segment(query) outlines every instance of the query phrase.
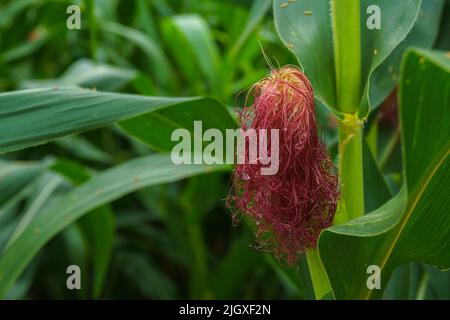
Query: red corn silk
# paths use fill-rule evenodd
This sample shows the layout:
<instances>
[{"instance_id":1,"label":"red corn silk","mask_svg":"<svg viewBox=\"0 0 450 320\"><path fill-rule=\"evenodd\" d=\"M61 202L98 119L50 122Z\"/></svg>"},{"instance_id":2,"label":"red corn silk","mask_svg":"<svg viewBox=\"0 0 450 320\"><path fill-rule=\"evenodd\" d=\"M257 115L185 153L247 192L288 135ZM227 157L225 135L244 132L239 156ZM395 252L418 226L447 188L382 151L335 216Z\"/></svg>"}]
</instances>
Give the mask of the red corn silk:
<instances>
[{"instance_id":1,"label":"red corn silk","mask_svg":"<svg viewBox=\"0 0 450 320\"><path fill-rule=\"evenodd\" d=\"M300 254L311 248L315 248L320 232L332 224L339 196L338 176L324 144L319 140L314 110L314 98L313 89L307 77L299 70L291 65L278 69L274 69L268 77L255 84L253 88L254 101L252 105L243 108L239 115L240 126L245 130L253 127L258 134L260 129L279 129L279 171L274 175L262 175L260 169L265 166L259 162L255 164L236 164L232 180L233 185L227 202L228 206L234 208L233 219L242 216L254 223L256 234L256 242L259 248L273 252L276 257L290 264L296 263ZM269 141L267 147L270 152L270 134L268 134ZM250 152L246 147L244 153ZM248 161L248 153L244 156Z\"/></svg>"}]
</instances>

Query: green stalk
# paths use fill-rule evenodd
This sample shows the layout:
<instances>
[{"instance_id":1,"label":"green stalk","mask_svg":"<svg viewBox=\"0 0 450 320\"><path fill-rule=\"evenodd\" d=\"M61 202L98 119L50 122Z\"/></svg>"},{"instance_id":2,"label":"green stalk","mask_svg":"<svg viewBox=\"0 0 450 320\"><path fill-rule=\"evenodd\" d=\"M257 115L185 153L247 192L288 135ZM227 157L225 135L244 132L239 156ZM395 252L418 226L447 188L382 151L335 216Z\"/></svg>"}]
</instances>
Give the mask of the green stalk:
<instances>
[{"instance_id":1,"label":"green stalk","mask_svg":"<svg viewBox=\"0 0 450 320\"><path fill-rule=\"evenodd\" d=\"M359 106L361 97L360 93L361 89L361 42L360 19L360 0L332 0L332 12L333 34L335 62L336 82L338 109L344 113L355 113Z\"/></svg>"},{"instance_id":2,"label":"green stalk","mask_svg":"<svg viewBox=\"0 0 450 320\"><path fill-rule=\"evenodd\" d=\"M97 59L97 29L95 13L95 5L94 0L86 0L86 5L88 17L88 21L90 34L90 42L91 56L94 61L98 60Z\"/></svg>"},{"instance_id":3,"label":"green stalk","mask_svg":"<svg viewBox=\"0 0 450 320\"><path fill-rule=\"evenodd\" d=\"M341 187L341 197L349 220L364 215L362 138L362 121L358 119L357 114L361 98L361 41L360 18L360 0L332 0L333 39L334 43L337 98L337 106L339 111L345 114L345 119L340 123L339 132L339 164Z\"/></svg>"},{"instance_id":4,"label":"green stalk","mask_svg":"<svg viewBox=\"0 0 450 320\"><path fill-rule=\"evenodd\" d=\"M334 47L337 101L337 109L346 116L340 123L339 132L339 164L341 188L341 202L334 223L343 223L364 214L363 174L362 141L363 134L362 127L362 121L358 119L357 114L361 98L361 41L360 18L360 0L331 0L332 12L333 36ZM317 250L313 250L307 253L307 260L316 299L322 299L328 292L332 291L328 277Z\"/></svg>"},{"instance_id":5,"label":"green stalk","mask_svg":"<svg viewBox=\"0 0 450 320\"><path fill-rule=\"evenodd\" d=\"M364 215L364 196L363 173L363 164L362 145L363 133L362 126L357 124L355 125L343 122L339 128L339 164L341 191L341 199L344 203L346 215L350 220L358 217Z\"/></svg>"},{"instance_id":6,"label":"green stalk","mask_svg":"<svg viewBox=\"0 0 450 320\"><path fill-rule=\"evenodd\" d=\"M322 263L317 249L311 250L306 253L307 262L313 286L315 296L316 300L322 299L326 294L332 291L327 274Z\"/></svg>"}]
</instances>

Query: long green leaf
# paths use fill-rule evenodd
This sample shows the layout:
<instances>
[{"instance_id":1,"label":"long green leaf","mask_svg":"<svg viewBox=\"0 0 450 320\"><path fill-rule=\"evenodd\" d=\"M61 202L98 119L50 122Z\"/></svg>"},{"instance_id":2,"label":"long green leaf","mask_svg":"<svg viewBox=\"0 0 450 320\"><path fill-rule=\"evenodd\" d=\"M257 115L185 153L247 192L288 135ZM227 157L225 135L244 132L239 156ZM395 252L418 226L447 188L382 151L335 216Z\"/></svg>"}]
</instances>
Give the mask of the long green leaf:
<instances>
[{"instance_id":1,"label":"long green leaf","mask_svg":"<svg viewBox=\"0 0 450 320\"><path fill-rule=\"evenodd\" d=\"M378 208L390 199L392 195L386 182L378 166L366 141L363 141L363 157L364 179L364 204L365 212L370 212Z\"/></svg>"},{"instance_id":2,"label":"long green leaf","mask_svg":"<svg viewBox=\"0 0 450 320\"><path fill-rule=\"evenodd\" d=\"M159 110L177 116L168 110L172 107L179 107L178 111L191 114L190 122L193 126L192 119L201 120L207 112L217 116L227 117L222 120L229 122L230 116L223 105L212 99L198 98L173 98L140 96L136 95L108 93L76 88L55 88L53 89L41 89L18 91L0 94L0 153L9 152L45 143L60 137L101 127L121 120L135 117L150 112ZM195 104L196 114L189 111L189 104ZM158 135L155 128L148 128L148 134ZM175 129L171 125L171 130Z\"/></svg>"},{"instance_id":3,"label":"long green leaf","mask_svg":"<svg viewBox=\"0 0 450 320\"><path fill-rule=\"evenodd\" d=\"M413 28L406 38L398 46L392 53L373 73L370 80L369 96L370 100L370 104L372 108L378 107L386 98L398 82L399 78L399 69L402 56L406 49L411 46L423 48L430 48L433 44L439 31L440 17L442 13L444 5L444 0L427 0L422 2L418 16Z\"/></svg>"},{"instance_id":4,"label":"long green leaf","mask_svg":"<svg viewBox=\"0 0 450 320\"><path fill-rule=\"evenodd\" d=\"M137 77L137 72L134 70L126 69L104 64L94 62L87 59L81 59L72 64L64 73L62 76L56 79L36 80L28 80L21 83L21 89L27 89L46 88L56 86L79 86L87 88L95 88L101 91L113 91L122 87Z\"/></svg>"},{"instance_id":5,"label":"long green leaf","mask_svg":"<svg viewBox=\"0 0 450 320\"><path fill-rule=\"evenodd\" d=\"M115 22L102 22L101 27L103 30L124 38L139 47L147 56L151 64L151 67L155 75L160 83L165 86L173 86L176 82L172 68L169 61L161 47L156 42L140 31L129 27L124 26Z\"/></svg>"},{"instance_id":6,"label":"long green leaf","mask_svg":"<svg viewBox=\"0 0 450 320\"><path fill-rule=\"evenodd\" d=\"M207 23L201 16L193 14L186 14L184 15L177 15L166 19L163 24L163 28L165 39L168 45L180 66L184 71L183 75L190 77L194 76L190 79L196 79L195 75L200 72L214 89L220 76L218 72L220 59L219 51L212 37L211 31ZM192 59L187 59L188 54ZM183 46L183 50L179 49Z\"/></svg>"},{"instance_id":7,"label":"long green leaf","mask_svg":"<svg viewBox=\"0 0 450 320\"><path fill-rule=\"evenodd\" d=\"M194 175L215 171L226 170L228 166L181 165L177 166L172 163L168 154L149 156L132 160L104 172L94 177L79 187L68 193L41 210L35 218L15 241L0 257L0 297L6 294L25 267L42 247L54 236L86 213L104 204L144 187L154 185L172 182Z\"/></svg>"},{"instance_id":8,"label":"long green leaf","mask_svg":"<svg viewBox=\"0 0 450 320\"><path fill-rule=\"evenodd\" d=\"M249 14L248 19L245 26L236 42L234 43L229 52L229 57L235 57L255 29L258 25L264 18L271 5L271 1L263 0L255 0L252 5Z\"/></svg>"},{"instance_id":9,"label":"long green leaf","mask_svg":"<svg viewBox=\"0 0 450 320\"><path fill-rule=\"evenodd\" d=\"M0 206L7 201L26 186L28 184L36 179L44 170L45 166L43 163L33 162L26 162L0 161Z\"/></svg>"},{"instance_id":10,"label":"long green leaf","mask_svg":"<svg viewBox=\"0 0 450 320\"><path fill-rule=\"evenodd\" d=\"M194 125L194 121L198 120L202 120L202 130L205 131L212 128L217 129L224 133L226 129L234 129L237 125L226 109L217 106L217 101L210 99L194 101L189 103L189 107L182 104L163 109L127 120L122 121L118 124L126 133L135 137L158 151L169 151L179 142L171 140L172 131L178 128L186 128L191 134L195 139Z\"/></svg>"}]
</instances>

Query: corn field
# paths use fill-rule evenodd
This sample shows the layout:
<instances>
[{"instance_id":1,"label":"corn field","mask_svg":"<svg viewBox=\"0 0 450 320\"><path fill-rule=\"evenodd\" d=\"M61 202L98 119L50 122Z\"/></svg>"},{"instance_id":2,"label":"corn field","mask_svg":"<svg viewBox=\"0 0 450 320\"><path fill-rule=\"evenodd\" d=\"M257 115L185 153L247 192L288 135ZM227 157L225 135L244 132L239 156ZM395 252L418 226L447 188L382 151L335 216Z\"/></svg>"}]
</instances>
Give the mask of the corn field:
<instances>
[{"instance_id":1,"label":"corn field","mask_svg":"<svg viewBox=\"0 0 450 320\"><path fill-rule=\"evenodd\" d=\"M450 298L450 157L450 0L0 0L0 298L9 300L60 299L182 299L355 300L363 299L404 300L446 300Z\"/></svg>"}]
</instances>

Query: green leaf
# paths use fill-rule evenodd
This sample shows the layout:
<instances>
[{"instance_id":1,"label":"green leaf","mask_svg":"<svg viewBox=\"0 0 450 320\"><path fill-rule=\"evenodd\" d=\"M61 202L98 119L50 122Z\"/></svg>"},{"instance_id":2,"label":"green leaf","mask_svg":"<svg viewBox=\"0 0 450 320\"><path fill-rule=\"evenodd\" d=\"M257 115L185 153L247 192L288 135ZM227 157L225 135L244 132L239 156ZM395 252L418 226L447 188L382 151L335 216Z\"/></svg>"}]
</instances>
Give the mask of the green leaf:
<instances>
[{"instance_id":1,"label":"green leaf","mask_svg":"<svg viewBox=\"0 0 450 320\"><path fill-rule=\"evenodd\" d=\"M223 105L212 99L196 98L176 98L154 97L100 92L75 88L61 88L59 89L41 89L18 91L0 94L0 153L10 152L32 146L39 145L60 137L101 127L123 119L132 118L153 111L160 110L163 117L160 121L167 123L167 121L173 130L173 124L182 123L188 124L186 120L178 119L183 115L189 114L191 119L202 120L203 116L216 117L221 116L224 123L229 123L231 118ZM157 126L146 134L160 137L154 130L166 128L166 124L153 121ZM177 112L181 112L173 122L167 117L176 116ZM195 115L189 107L192 103L196 111ZM171 111L169 107L178 107L175 111ZM164 143L156 141L156 146ZM190 126L194 124L189 120Z\"/></svg>"},{"instance_id":2,"label":"green leaf","mask_svg":"<svg viewBox=\"0 0 450 320\"><path fill-rule=\"evenodd\" d=\"M338 225L324 231L319 240L319 248L322 261L326 269L336 298L369 298L380 297L393 270L398 266L410 261L421 261L444 268L450 267L450 252L447 247L450 223L448 182L450 178L449 156L450 144L449 109L450 93L450 58L444 53L415 49L407 52L403 61L399 95L404 162L404 175L406 184L401 192L394 198L372 213L342 225ZM369 290L365 284L369 275L365 272L370 264L380 266L382 286L381 290Z\"/></svg>"},{"instance_id":3,"label":"green leaf","mask_svg":"<svg viewBox=\"0 0 450 320\"><path fill-rule=\"evenodd\" d=\"M94 62L87 59L81 59L72 64L63 74L62 76L56 79L36 80L26 80L21 85L21 89L32 89L59 86L79 86L89 88L95 88L101 91L113 91L122 87L137 77L137 72L133 70L121 68L104 64Z\"/></svg>"},{"instance_id":4,"label":"green leaf","mask_svg":"<svg viewBox=\"0 0 450 320\"><path fill-rule=\"evenodd\" d=\"M336 110L337 102L332 26L330 15L330 1L300 0L290 3L283 0L274 0L274 13L276 29L283 42L296 56L315 89L316 97L331 110ZM369 81L373 72L409 33L416 19L420 6L421 0L390 1L386 0L361 0L361 37L362 63L361 70L362 88L366 88L361 93L361 103L359 113L363 117L367 116L369 109L369 99L368 95ZM381 30L371 30L367 28L366 23L369 16L366 11L370 5L376 5L380 7L381 13Z\"/></svg>"},{"instance_id":5,"label":"green leaf","mask_svg":"<svg viewBox=\"0 0 450 320\"><path fill-rule=\"evenodd\" d=\"M429 297L433 299L448 300L450 299L450 289L448 285L450 282L450 270L442 271L437 269L430 266L424 266L426 271L429 276L429 280L430 284L427 292Z\"/></svg>"},{"instance_id":6,"label":"green leaf","mask_svg":"<svg viewBox=\"0 0 450 320\"><path fill-rule=\"evenodd\" d=\"M304 255L301 256L299 261L295 267L287 267L282 265L271 255L266 254L266 259L273 268L280 279L289 289L293 291L297 294L299 298L307 300L314 300L314 293L312 284L307 263L306 256Z\"/></svg>"},{"instance_id":7,"label":"green leaf","mask_svg":"<svg viewBox=\"0 0 450 320\"><path fill-rule=\"evenodd\" d=\"M426 299L437 300L448 300L450 296L450 292L448 286L450 279L450 271L441 271L437 268L426 265L422 263L415 262L411 262L396 269L393 274L384 294L383 299L396 300L404 300L408 299L413 300L422 300Z\"/></svg>"},{"instance_id":8,"label":"green leaf","mask_svg":"<svg viewBox=\"0 0 450 320\"><path fill-rule=\"evenodd\" d=\"M339 224L332 227L328 230L336 234L346 235L351 234L352 236L365 237L375 236L384 233L395 226L400 220L401 216L398 214L406 208L406 190L403 188L398 194L380 207L368 214L356 219L351 220L344 224Z\"/></svg>"},{"instance_id":9,"label":"green leaf","mask_svg":"<svg viewBox=\"0 0 450 320\"><path fill-rule=\"evenodd\" d=\"M192 57L206 80L214 87L219 77L218 69L220 60L219 51L212 37L211 32L207 23L201 16L194 14L188 14L184 15L177 15L166 19L163 24L163 29L165 37L169 47L177 59L180 66L191 72L199 73L192 64L193 61L185 58L187 54ZM180 46L184 49L180 51Z\"/></svg>"},{"instance_id":10,"label":"green leaf","mask_svg":"<svg viewBox=\"0 0 450 320\"><path fill-rule=\"evenodd\" d=\"M111 258L114 243L115 233L115 223L114 214L110 206L104 205L86 214L80 220L80 226L90 252L93 268L93 276L92 295L94 299L99 298L102 292L106 278L106 275Z\"/></svg>"},{"instance_id":11,"label":"green leaf","mask_svg":"<svg viewBox=\"0 0 450 320\"><path fill-rule=\"evenodd\" d=\"M435 52L416 49L408 51L403 63L403 74L400 84L399 97L403 147L406 183L410 193L419 188L428 175L443 167L449 152L450 130L449 122L450 116L450 58L447 52ZM431 111L428 106L435 106Z\"/></svg>"},{"instance_id":12,"label":"green leaf","mask_svg":"<svg viewBox=\"0 0 450 320\"><path fill-rule=\"evenodd\" d=\"M147 56L151 64L152 69L159 82L164 86L170 86L175 84L176 80L174 76L174 73L169 61L164 52L159 45L145 34L139 31L114 22L102 22L100 26L103 30L124 38L139 47Z\"/></svg>"},{"instance_id":13,"label":"green leaf","mask_svg":"<svg viewBox=\"0 0 450 320\"><path fill-rule=\"evenodd\" d=\"M59 139L55 140L54 143L74 156L85 160L101 162L106 163L110 163L112 159L110 155L99 148L92 143L87 139L81 136L69 136Z\"/></svg>"},{"instance_id":14,"label":"green leaf","mask_svg":"<svg viewBox=\"0 0 450 320\"><path fill-rule=\"evenodd\" d=\"M390 199L392 195L386 182L368 145L364 139L363 144L363 161L364 183L364 199L365 201L364 206L366 213L374 210L378 208Z\"/></svg>"},{"instance_id":15,"label":"green leaf","mask_svg":"<svg viewBox=\"0 0 450 320\"><path fill-rule=\"evenodd\" d=\"M359 112L360 117L366 117L370 111L374 106L369 105L371 101L369 96L371 79L374 72L381 64L405 38L411 30L418 16L422 0L411 0L399 1L379 0L375 1L369 0L361 0L361 5L363 17L361 22L362 38L362 78L364 91L362 97ZM371 5L379 5L381 14L381 30L369 30L366 25L366 20L369 15L364 12ZM391 75L385 74L385 78Z\"/></svg>"},{"instance_id":16,"label":"green leaf","mask_svg":"<svg viewBox=\"0 0 450 320\"><path fill-rule=\"evenodd\" d=\"M330 15L331 10L330 1L299 0L286 6L287 1L283 0L275 0L273 3L275 25L278 33L284 44L294 53L307 76L308 76L314 88L316 96L321 102L329 108L334 108L336 105L336 87L332 30Z\"/></svg>"},{"instance_id":17,"label":"green leaf","mask_svg":"<svg viewBox=\"0 0 450 320\"><path fill-rule=\"evenodd\" d=\"M21 202L32 196L39 179L45 171L47 165L44 161L39 163L33 163L5 161L0 161L0 252L4 248L17 226L20 217L15 215L21 211Z\"/></svg>"},{"instance_id":18,"label":"green leaf","mask_svg":"<svg viewBox=\"0 0 450 320\"><path fill-rule=\"evenodd\" d=\"M132 160L111 169L105 171L89 180L85 183L62 196L41 210L17 239L0 257L0 296L4 296L25 267L42 247L52 238L61 231L86 213L104 204L144 187L154 185L172 182L191 176L208 172L226 170L229 166L182 165L176 166L172 162L168 154L149 156Z\"/></svg>"},{"instance_id":19,"label":"green leaf","mask_svg":"<svg viewBox=\"0 0 450 320\"><path fill-rule=\"evenodd\" d=\"M399 76L399 71L401 59L403 54L408 47L430 48L434 43L439 32L440 18L443 11L444 4L444 0L427 0L422 2L418 16L413 28L406 38L398 46L392 53L374 72L370 81L370 104L372 109L378 107L386 98L398 82Z\"/></svg>"},{"instance_id":20,"label":"green leaf","mask_svg":"<svg viewBox=\"0 0 450 320\"><path fill-rule=\"evenodd\" d=\"M82 183L89 179L91 175L91 173L88 168L82 165L77 162L71 160L58 158L50 167L51 170L62 175L63 176L72 183L77 185Z\"/></svg>"},{"instance_id":21,"label":"green leaf","mask_svg":"<svg viewBox=\"0 0 450 320\"><path fill-rule=\"evenodd\" d=\"M6 250L23 232L31 222L42 207L55 191L57 187L61 184L62 180L59 176L52 174L47 173L38 181L34 195L30 198L30 203L24 212L9 240L5 247Z\"/></svg>"},{"instance_id":22,"label":"green leaf","mask_svg":"<svg viewBox=\"0 0 450 320\"><path fill-rule=\"evenodd\" d=\"M175 299L176 288L173 280L164 273L149 256L126 252L120 252L117 259L123 267L128 280L140 291L149 298L158 299Z\"/></svg>"},{"instance_id":23,"label":"green leaf","mask_svg":"<svg viewBox=\"0 0 450 320\"><path fill-rule=\"evenodd\" d=\"M240 32L240 36L230 49L229 54L230 57L235 57L255 29L258 25L264 18L271 5L271 1L263 0L255 0L252 5L250 10L248 19L243 30Z\"/></svg>"},{"instance_id":24,"label":"green leaf","mask_svg":"<svg viewBox=\"0 0 450 320\"><path fill-rule=\"evenodd\" d=\"M411 298L417 291L417 284L421 276L420 263L408 263L399 267L394 271L388 284L385 290L383 295L383 299L392 300L407 300Z\"/></svg>"},{"instance_id":25,"label":"green leaf","mask_svg":"<svg viewBox=\"0 0 450 320\"><path fill-rule=\"evenodd\" d=\"M5 298L5 300L22 300L27 299L27 294L31 288L37 272L38 259L35 259L23 273L21 277L17 280L15 284L8 293Z\"/></svg>"},{"instance_id":26,"label":"green leaf","mask_svg":"<svg viewBox=\"0 0 450 320\"><path fill-rule=\"evenodd\" d=\"M79 221L79 225L91 258L93 267L93 276L92 295L94 299L99 298L101 294L106 276L112 253L115 234L115 219L111 206L106 204L93 210L84 216ZM71 161L58 159L52 166L52 170L61 173L73 183L78 185L88 180L91 176L89 170L80 164Z\"/></svg>"},{"instance_id":27,"label":"green leaf","mask_svg":"<svg viewBox=\"0 0 450 320\"><path fill-rule=\"evenodd\" d=\"M60 236L61 242L57 252L64 252L67 254L67 258L70 264L79 266L81 271L81 289L73 292L75 297L78 299L88 299L89 295L89 278L87 270L89 265L88 256L88 247L78 224L72 224L62 231ZM61 259L60 255L56 255L57 258ZM42 265L46 262L41 262L41 269ZM17 281L20 281L21 276Z\"/></svg>"},{"instance_id":28,"label":"green leaf","mask_svg":"<svg viewBox=\"0 0 450 320\"><path fill-rule=\"evenodd\" d=\"M149 37L156 42L158 39L158 32L151 8L151 2L144 0L137 0L137 17L138 23Z\"/></svg>"},{"instance_id":29,"label":"green leaf","mask_svg":"<svg viewBox=\"0 0 450 320\"><path fill-rule=\"evenodd\" d=\"M170 151L179 141L171 141L171 135L174 130L178 128L184 128L188 130L192 137L196 137L194 130L194 121L201 120L203 132L212 128L217 129L224 133L226 129L233 129L237 127L236 123L232 118L226 108L222 107L216 100L210 99L204 99L196 101L191 101L188 108L185 104L175 105L169 108L158 110L154 112L145 114L129 120L122 121L118 124L126 133L135 137L158 151Z\"/></svg>"},{"instance_id":30,"label":"green leaf","mask_svg":"<svg viewBox=\"0 0 450 320\"><path fill-rule=\"evenodd\" d=\"M436 40L435 48L438 50L446 50L446 51L450 50L450 39L448 36L448 31L450 28L450 19L446 18L444 18L450 16L450 2L446 1L444 5L444 6L439 33Z\"/></svg>"},{"instance_id":31,"label":"green leaf","mask_svg":"<svg viewBox=\"0 0 450 320\"><path fill-rule=\"evenodd\" d=\"M248 230L244 230L242 235L236 238L231 244L226 254L222 259L214 271L212 278L212 286L216 295L215 298L220 299L230 299L236 297L236 291L239 287L237 284L245 280L248 274L254 271L256 265L263 263L263 256L248 246L252 239L252 235Z\"/></svg>"},{"instance_id":32,"label":"green leaf","mask_svg":"<svg viewBox=\"0 0 450 320\"><path fill-rule=\"evenodd\" d=\"M191 178L184 189L179 198L180 205L183 209L188 217L187 220L192 223L199 223L205 214L211 210L221 199L225 198L227 193L226 188L223 183L224 178L223 174L217 173L214 174L204 175ZM207 193L203 192L208 189Z\"/></svg>"},{"instance_id":33,"label":"green leaf","mask_svg":"<svg viewBox=\"0 0 450 320\"><path fill-rule=\"evenodd\" d=\"M33 54L48 42L52 38L56 36L58 32L55 28L47 29L44 27L38 29L39 37L33 41L25 42L15 47L0 53L0 57L3 62L8 64Z\"/></svg>"},{"instance_id":34,"label":"green leaf","mask_svg":"<svg viewBox=\"0 0 450 320\"><path fill-rule=\"evenodd\" d=\"M7 201L31 182L33 181L44 171L45 167L44 163L34 163L32 162L28 163L24 162L2 161L0 159L0 205ZM1 211L0 212L0 218L1 216Z\"/></svg>"},{"instance_id":35,"label":"green leaf","mask_svg":"<svg viewBox=\"0 0 450 320\"><path fill-rule=\"evenodd\" d=\"M6 5L2 5L0 12L0 28L2 29L9 26L12 22L17 14L18 14L23 10L28 7L37 3L40 0L16 0L18 1L13 1L11 2Z\"/></svg>"}]
</instances>

